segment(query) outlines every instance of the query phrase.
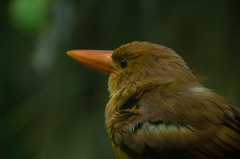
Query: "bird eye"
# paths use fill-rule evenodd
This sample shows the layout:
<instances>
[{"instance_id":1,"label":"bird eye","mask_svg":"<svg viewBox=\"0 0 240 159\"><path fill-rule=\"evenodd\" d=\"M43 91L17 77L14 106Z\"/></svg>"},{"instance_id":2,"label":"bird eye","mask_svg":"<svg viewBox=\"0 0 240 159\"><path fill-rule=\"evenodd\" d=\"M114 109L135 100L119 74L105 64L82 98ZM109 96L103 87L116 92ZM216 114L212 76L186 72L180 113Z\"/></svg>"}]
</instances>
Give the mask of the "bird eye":
<instances>
[{"instance_id":1,"label":"bird eye","mask_svg":"<svg viewBox=\"0 0 240 159\"><path fill-rule=\"evenodd\" d=\"M122 58L120 62L121 67L122 69L126 68L128 64L127 60L126 60Z\"/></svg>"}]
</instances>

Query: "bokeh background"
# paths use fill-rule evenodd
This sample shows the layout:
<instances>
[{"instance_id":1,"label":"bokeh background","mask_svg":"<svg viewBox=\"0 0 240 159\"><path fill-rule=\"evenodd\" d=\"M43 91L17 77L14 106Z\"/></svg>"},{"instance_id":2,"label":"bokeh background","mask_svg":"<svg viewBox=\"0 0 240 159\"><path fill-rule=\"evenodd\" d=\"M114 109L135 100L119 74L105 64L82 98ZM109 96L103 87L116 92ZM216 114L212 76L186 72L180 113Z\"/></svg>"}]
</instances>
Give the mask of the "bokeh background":
<instances>
[{"instance_id":1,"label":"bokeh background","mask_svg":"<svg viewBox=\"0 0 240 159\"><path fill-rule=\"evenodd\" d=\"M123 44L132 41L147 41L165 45L173 49L182 56L195 73L205 74L209 79L203 84L223 96L227 98L237 105L240 105L240 11L240 0L213 0L181 1L175 0L169 1L163 0L27 0L0 0L0 120L0 159L110 159L114 157L104 126L104 109L108 99L107 84L107 77L101 74L79 65L66 55L66 51L72 49L114 49Z\"/></svg>"}]
</instances>

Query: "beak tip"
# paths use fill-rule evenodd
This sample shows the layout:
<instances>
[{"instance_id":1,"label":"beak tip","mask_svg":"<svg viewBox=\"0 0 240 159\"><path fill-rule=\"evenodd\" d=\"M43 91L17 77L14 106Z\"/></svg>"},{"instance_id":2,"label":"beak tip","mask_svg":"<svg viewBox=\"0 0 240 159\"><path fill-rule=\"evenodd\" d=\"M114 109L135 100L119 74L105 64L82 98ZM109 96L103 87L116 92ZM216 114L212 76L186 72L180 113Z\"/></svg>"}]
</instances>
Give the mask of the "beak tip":
<instances>
[{"instance_id":1,"label":"beak tip","mask_svg":"<svg viewBox=\"0 0 240 159\"><path fill-rule=\"evenodd\" d=\"M71 51L67 51L66 54L69 56L71 56L72 52L71 54Z\"/></svg>"},{"instance_id":2,"label":"beak tip","mask_svg":"<svg viewBox=\"0 0 240 159\"><path fill-rule=\"evenodd\" d=\"M71 51L67 51L66 54L70 57L74 59L75 57L76 59L75 55L76 57L76 52L73 51L75 50L69 50Z\"/></svg>"}]
</instances>

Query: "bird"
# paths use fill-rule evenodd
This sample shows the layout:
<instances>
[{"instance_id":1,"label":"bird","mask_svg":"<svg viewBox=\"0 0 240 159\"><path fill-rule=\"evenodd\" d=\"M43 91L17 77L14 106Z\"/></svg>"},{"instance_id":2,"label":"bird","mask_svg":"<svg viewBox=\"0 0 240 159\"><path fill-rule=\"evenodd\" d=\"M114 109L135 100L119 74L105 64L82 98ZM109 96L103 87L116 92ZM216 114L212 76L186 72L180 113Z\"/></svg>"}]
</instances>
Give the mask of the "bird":
<instances>
[{"instance_id":1,"label":"bird","mask_svg":"<svg viewBox=\"0 0 240 159\"><path fill-rule=\"evenodd\" d=\"M96 70L109 76L108 81L109 99L105 109L105 127L116 157L118 159L141 159L198 158L240 158L240 109L235 105L226 99L201 84L201 79L194 75L181 56L171 49L162 45L148 42L134 41L123 45L114 50L71 50L66 53L77 62Z\"/></svg>"}]
</instances>

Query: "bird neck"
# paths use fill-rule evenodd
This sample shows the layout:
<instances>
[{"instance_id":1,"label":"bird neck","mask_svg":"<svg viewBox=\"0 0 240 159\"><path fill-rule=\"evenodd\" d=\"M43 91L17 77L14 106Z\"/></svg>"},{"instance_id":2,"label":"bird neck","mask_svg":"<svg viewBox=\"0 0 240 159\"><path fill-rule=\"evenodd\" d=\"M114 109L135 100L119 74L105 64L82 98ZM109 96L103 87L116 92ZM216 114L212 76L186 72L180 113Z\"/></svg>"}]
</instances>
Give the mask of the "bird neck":
<instances>
[{"instance_id":1,"label":"bird neck","mask_svg":"<svg viewBox=\"0 0 240 159\"><path fill-rule=\"evenodd\" d=\"M165 81L163 77L157 77L141 79L136 81L132 80L123 80L119 81L115 80L110 76L108 84L110 93L110 98L106 106L105 113L105 122L107 129L110 125L108 124L112 117L112 115L122 109L131 109L136 106L138 101L144 94L157 88L161 87L164 89L166 88L177 89L177 87L181 87L185 85L189 85L190 82L198 83L198 79L191 73L188 72L174 78L169 79L171 80L166 80ZM195 91L201 91L202 86L198 87L196 84L193 89Z\"/></svg>"}]
</instances>

